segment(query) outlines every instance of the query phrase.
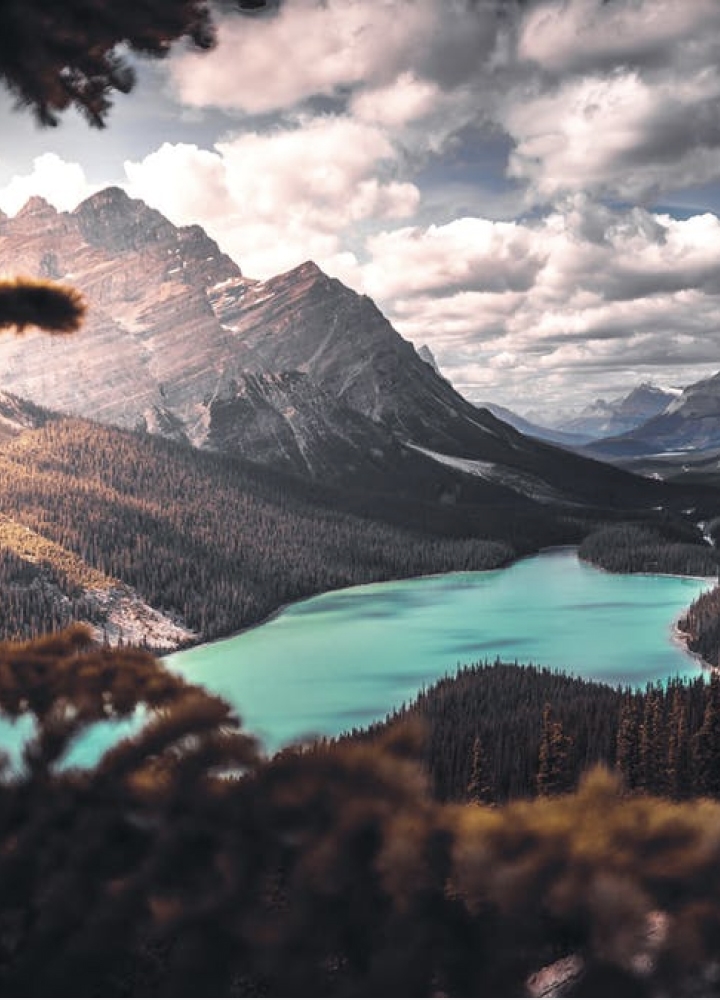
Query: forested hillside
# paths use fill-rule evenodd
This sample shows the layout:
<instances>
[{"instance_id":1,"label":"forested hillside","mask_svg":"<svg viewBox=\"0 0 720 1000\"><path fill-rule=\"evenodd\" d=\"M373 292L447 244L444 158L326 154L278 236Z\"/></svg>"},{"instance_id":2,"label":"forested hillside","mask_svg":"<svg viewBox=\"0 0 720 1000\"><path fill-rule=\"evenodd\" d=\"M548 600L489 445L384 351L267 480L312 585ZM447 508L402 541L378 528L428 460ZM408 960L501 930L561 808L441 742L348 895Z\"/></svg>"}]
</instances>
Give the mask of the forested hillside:
<instances>
[{"instance_id":1,"label":"forested hillside","mask_svg":"<svg viewBox=\"0 0 720 1000\"><path fill-rule=\"evenodd\" d=\"M6 585L0 611L0 634L8 638L39 634L81 616L102 625L99 608L87 605L84 588L94 572L136 588L143 599L204 638L218 637L258 621L284 603L329 589L378 580L454 570L495 568L546 545L582 543L580 555L610 570L680 572L707 575L717 572L714 552L691 521L669 512L647 511L643 522L613 524L609 512L535 504L478 503L469 487L465 501L449 493L440 467L436 485L428 479L415 497L374 484L370 489L342 488L274 472L240 458L203 451L151 435L112 428L87 421L48 416L44 424L5 441L0 450L0 508L14 533L0 532L0 549L7 553L0 577ZM35 548L31 553L19 543L26 528L35 533ZM62 575L74 559L72 581Z\"/></svg>"},{"instance_id":2,"label":"forested hillside","mask_svg":"<svg viewBox=\"0 0 720 1000\"><path fill-rule=\"evenodd\" d=\"M599 763L618 772L626 789L682 799L698 795L720 796L720 676L700 676L692 682L677 680L640 689L614 687L543 668L498 662L472 665L424 690L412 704L402 708L383 724L353 735L362 739L411 720L422 719L427 735L425 760L436 795L442 800L496 803L539 795L574 791L583 773Z\"/></svg>"},{"instance_id":3,"label":"forested hillside","mask_svg":"<svg viewBox=\"0 0 720 1000\"><path fill-rule=\"evenodd\" d=\"M393 525L404 513L402 502L388 503L388 519L381 521L384 498L343 495L269 473L239 460L202 452L148 435L138 435L77 420L58 420L13 439L0 454L0 503L5 514L79 557L89 567L131 585L152 605L180 618L190 627L209 639L258 621L284 603L328 589L377 580L453 570L490 568L503 565L531 544L536 526L524 527L516 515L490 514L487 537L479 533L482 512L476 509L449 519L443 505L407 505L408 529ZM551 539L578 531L547 518L547 533ZM9 610L3 614L5 635L14 635L17 616ZM39 631L59 625L54 617L38 615ZM512 537L515 522L520 524L518 549L497 537Z\"/></svg>"},{"instance_id":4,"label":"forested hillside","mask_svg":"<svg viewBox=\"0 0 720 1000\"><path fill-rule=\"evenodd\" d=\"M691 521L665 514L643 522L622 522L614 524L606 524L589 534L579 547L579 557L611 572L628 573L660 573L710 577L717 576L719 567L716 549L704 538L699 526Z\"/></svg>"}]
</instances>

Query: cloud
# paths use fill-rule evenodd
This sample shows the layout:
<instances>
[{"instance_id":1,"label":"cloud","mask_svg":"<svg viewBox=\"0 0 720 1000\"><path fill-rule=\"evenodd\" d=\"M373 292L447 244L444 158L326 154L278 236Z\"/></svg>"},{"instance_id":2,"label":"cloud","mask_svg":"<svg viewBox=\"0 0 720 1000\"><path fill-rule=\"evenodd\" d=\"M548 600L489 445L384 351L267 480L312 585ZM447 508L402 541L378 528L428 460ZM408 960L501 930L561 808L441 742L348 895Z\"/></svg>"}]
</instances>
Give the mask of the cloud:
<instances>
[{"instance_id":1,"label":"cloud","mask_svg":"<svg viewBox=\"0 0 720 1000\"><path fill-rule=\"evenodd\" d=\"M568 193L582 190L605 196L646 200L680 186L700 184L720 178L720 116L717 109L720 96L720 6L712 0L678 3L673 0L563 0L531 6L519 25L516 43L513 82L496 106L496 117L515 143L508 167L510 175L527 183L531 200L549 201Z\"/></svg>"},{"instance_id":2,"label":"cloud","mask_svg":"<svg viewBox=\"0 0 720 1000\"><path fill-rule=\"evenodd\" d=\"M249 132L216 144L214 151L202 150L190 144L165 144L140 162L125 162L129 193L150 203L179 225L199 221L251 276L267 277L311 257L327 267L337 260L346 267L348 248L342 244L349 228L373 221L406 218L416 210L420 193L414 185L397 178L396 153L383 131L373 125L338 116L297 120L295 127L278 129L268 133Z\"/></svg>"},{"instance_id":3,"label":"cloud","mask_svg":"<svg viewBox=\"0 0 720 1000\"><path fill-rule=\"evenodd\" d=\"M720 26L720 9L714 0L695 0L679 3L675 0L615 0L611 3L595 0L553 0L532 7L522 22L518 43L518 53L521 60L532 61L544 70L557 74L585 74L599 71L613 71L619 66L661 68L696 46L699 38L712 42Z\"/></svg>"},{"instance_id":4,"label":"cloud","mask_svg":"<svg viewBox=\"0 0 720 1000\"><path fill-rule=\"evenodd\" d=\"M515 143L509 166L509 175L529 182L534 197L549 201L573 191L587 191L629 199L648 199L663 191L690 184L700 184L720 177L720 118L717 111L720 94L720 74L713 67L680 80L669 74L665 80L646 81L635 71L620 71L608 77L570 78L550 92L521 98L516 94L507 102L503 122Z\"/></svg>"},{"instance_id":5,"label":"cloud","mask_svg":"<svg viewBox=\"0 0 720 1000\"><path fill-rule=\"evenodd\" d=\"M720 220L710 212L683 220L637 208L620 210L577 196L541 218L510 224L470 218L428 228L406 227L377 234L367 240L372 259L358 270L365 290L376 297L399 331L417 345L428 342L444 373L473 399L486 399L521 407L530 390L536 403L552 396L563 383L566 396L584 398L594 380L601 390L603 378L610 385L622 375L621 391L634 370L647 374L668 370L674 380L683 375L687 382L720 368L720 291L716 263L720 256Z\"/></svg>"},{"instance_id":6,"label":"cloud","mask_svg":"<svg viewBox=\"0 0 720 1000\"><path fill-rule=\"evenodd\" d=\"M314 96L342 96L357 87L382 88L405 73L417 73L420 78L452 88L472 77L495 46L499 23L495 2L470 5L461 0L372 0L286 0L275 16L249 22L230 15L219 22L218 47L210 54L183 53L170 60L171 78L184 104L229 108L258 113L290 108Z\"/></svg>"},{"instance_id":7,"label":"cloud","mask_svg":"<svg viewBox=\"0 0 720 1000\"><path fill-rule=\"evenodd\" d=\"M254 114L291 107L315 95L330 96L368 80L383 82L394 74L385 67L412 64L411 54L430 34L438 18L429 0L409 4L404 0L378 0L370 6L358 0L329 0L325 4L307 0L287 0L276 16L251 22L231 16L220 20L217 49L209 54L186 53L174 59L170 66L173 81L184 104L234 108Z\"/></svg>"},{"instance_id":8,"label":"cloud","mask_svg":"<svg viewBox=\"0 0 720 1000\"><path fill-rule=\"evenodd\" d=\"M68 210L74 208L80 200L90 195L96 188L88 183L83 169L78 163L65 161L55 153L44 153L34 159L32 172L26 174L13 176L11 180L0 189L0 207L6 214L13 215L21 208L32 195L38 195L44 198L58 210Z\"/></svg>"},{"instance_id":9,"label":"cloud","mask_svg":"<svg viewBox=\"0 0 720 1000\"><path fill-rule=\"evenodd\" d=\"M420 292L425 295L448 296L458 292L478 291L485 292L524 291L533 286L546 254L532 229L515 223L495 222L477 218L461 218L442 226L432 225L424 229L413 227L382 233L367 240L372 260L365 270L365 282L371 293L386 298Z\"/></svg>"},{"instance_id":10,"label":"cloud","mask_svg":"<svg viewBox=\"0 0 720 1000\"><path fill-rule=\"evenodd\" d=\"M350 112L357 118L387 126L396 127L426 118L435 113L442 102L442 93L436 83L420 79L412 72L403 72L388 84L373 88L367 87L357 93L350 102Z\"/></svg>"}]
</instances>

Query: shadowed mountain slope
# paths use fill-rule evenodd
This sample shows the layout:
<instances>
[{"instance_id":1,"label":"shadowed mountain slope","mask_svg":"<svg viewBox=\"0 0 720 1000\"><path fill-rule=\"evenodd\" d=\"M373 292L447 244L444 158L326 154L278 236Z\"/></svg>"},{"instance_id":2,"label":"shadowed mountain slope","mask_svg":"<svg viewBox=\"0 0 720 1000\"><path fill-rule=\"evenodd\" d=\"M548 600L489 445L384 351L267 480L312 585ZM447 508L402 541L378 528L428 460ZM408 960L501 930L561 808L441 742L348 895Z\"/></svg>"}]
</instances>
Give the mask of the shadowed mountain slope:
<instances>
[{"instance_id":1,"label":"shadowed mountain slope","mask_svg":"<svg viewBox=\"0 0 720 1000\"><path fill-rule=\"evenodd\" d=\"M41 199L33 197L15 218L0 218L0 261L10 270L71 280L90 302L86 327L76 337L50 340L38 332L0 340L0 388L57 411L169 437L204 449L237 454L277 469L347 486L371 486L385 492L429 490L433 500L656 507L669 499L660 485L526 437L485 409L472 406L401 337L369 298L356 293L309 262L263 282L250 279L198 226L176 227L158 212L114 187L91 196L72 212L58 212Z\"/></svg>"}]
</instances>

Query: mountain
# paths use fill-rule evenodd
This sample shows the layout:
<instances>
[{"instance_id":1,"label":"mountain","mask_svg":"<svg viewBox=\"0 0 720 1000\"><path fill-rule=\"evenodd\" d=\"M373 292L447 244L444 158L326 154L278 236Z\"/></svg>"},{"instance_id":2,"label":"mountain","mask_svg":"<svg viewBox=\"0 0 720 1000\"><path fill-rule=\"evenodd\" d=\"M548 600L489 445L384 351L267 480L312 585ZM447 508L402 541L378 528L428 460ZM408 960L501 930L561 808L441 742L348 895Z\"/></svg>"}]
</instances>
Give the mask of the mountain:
<instances>
[{"instance_id":1,"label":"mountain","mask_svg":"<svg viewBox=\"0 0 720 1000\"><path fill-rule=\"evenodd\" d=\"M525 435L569 447L579 447L591 440L586 434L567 432L538 424L522 417L510 409L491 402L477 404L486 408L497 417L510 425Z\"/></svg>"},{"instance_id":2,"label":"mountain","mask_svg":"<svg viewBox=\"0 0 720 1000\"><path fill-rule=\"evenodd\" d=\"M711 377L688 386L659 414L627 432L594 442L587 450L600 456L619 457L654 455L670 452L706 452L720 450L720 372Z\"/></svg>"},{"instance_id":3,"label":"mountain","mask_svg":"<svg viewBox=\"0 0 720 1000\"><path fill-rule=\"evenodd\" d=\"M161 214L115 187L92 195L72 212L58 212L40 198L32 198L14 218L0 217L0 261L5 270L69 280L86 296L89 306L86 327L74 337L50 338L37 331L0 340L1 389L51 410L157 434L204 449L240 455L282 470L328 482L448 503L658 505L665 499L657 484L524 436L484 408L471 405L395 330L373 302L323 273L312 261L263 282L249 278L198 226L175 227Z\"/></svg>"},{"instance_id":4,"label":"mountain","mask_svg":"<svg viewBox=\"0 0 720 1000\"><path fill-rule=\"evenodd\" d=\"M657 415L677 399L680 390L667 389L645 382L637 386L624 396L610 400L598 399L583 409L579 414L553 422L553 429L572 434L583 436L586 441L622 434L635 428Z\"/></svg>"},{"instance_id":5,"label":"mountain","mask_svg":"<svg viewBox=\"0 0 720 1000\"><path fill-rule=\"evenodd\" d=\"M442 377L442 375L436 359L431 349L427 344L423 344L417 351L419 357L431 366L436 373Z\"/></svg>"}]
</instances>

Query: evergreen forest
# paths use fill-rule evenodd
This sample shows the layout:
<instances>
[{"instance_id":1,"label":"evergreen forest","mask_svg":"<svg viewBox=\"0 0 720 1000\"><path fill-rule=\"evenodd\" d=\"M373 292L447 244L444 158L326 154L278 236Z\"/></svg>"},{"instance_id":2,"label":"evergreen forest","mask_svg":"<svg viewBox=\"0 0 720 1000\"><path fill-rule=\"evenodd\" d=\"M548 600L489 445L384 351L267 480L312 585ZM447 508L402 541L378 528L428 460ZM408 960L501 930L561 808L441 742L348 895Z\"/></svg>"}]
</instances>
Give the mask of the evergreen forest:
<instances>
[{"instance_id":1,"label":"evergreen forest","mask_svg":"<svg viewBox=\"0 0 720 1000\"><path fill-rule=\"evenodd\" d=\"M367 730L373 736L402 723L420 721L426 733L423 761L432 782L433 794L441 801L472 801L497 804L520 798L574 791L588 769L601 764L618 775L627 792L645 792L678 800L699 796L720 796L720 677L713 672L690 681L678 679L642 689L610 686L546 668L498 662L470 665L429 687L379 725ZM357 732L351 738L363 738L366 734Z\"/></svg>"},{"instance_id":2,"label":"evergreen forest","mask_svg":"<svg viewBox=\"0 0 720 1000\"><path fill-rule=\"evenodd\" d=\"M25 639L82 619L102 627L103 612L88 590L121 581L134 588L147 603L180 620L203 639L217 638L258 622L286 603L327 590L362 583L448 571L497 568L548 545L580 544L580 557L612 571L717 574L715 549L689 519L670 512L648 512L642 521L609 520L609 512L535 505L448 504L430 499L337 487L277 473L237 457L206 452L157 437L76 419L47 417L41 426L5 440L0 447L0 500L3 516L0 528L0 637Z\"/></svg>"},{"instance_id":3,"label":"evergreen forest","mask_svg":"<svg viewBox=\"0 0 720 1000\"><path fill-rule=\"evenodd\" d=\"M498 664L471 668L423 693L417 704L375 731L324 743L288 748L268 760L224 701L166 672L148 651L99 647L81 626L33 641L0 644L0 705L8 717L34 722L19 761L6 761L0 785L0 982L6 995L142 996L547 996L549 982L564 996L714 996L720 986L718 939L720 847L720 683L716 679L637 692L615 690L528 668ZM64 767L63 756L74 740L99 719L125 718L139 707L149 713L145 728L111 747L90 769ZM506 749L491 762L487 749L506 724L514 698L522 720L517 758ZM590 700L599 706L594 724L575 723ZM485 717L497 707L499 726L479 729L477 704Z\"/></svg>"},{"instance_id":4,"label":"evergreen forest","mask_svg":"<svg viewBox=\"0 0 720 1000\"><path fill-rule=\"evenodd\" d=\"M688 573L717 577L720 503L705 489L703 511L678 498L676 513L657 508L636 512L521 502L515 506L435 501L430 481L418 496L346 490L274 474L249 463L136 433L50 416L37 428L2 441L0 458L0 713L26 735L19 755L0 754L0 988L5 996L720 996L720 684L717 674L635 690L588 682L543 668L498 662L471 665L429 687L379 726L266 756L226 701L169 673L147 648L102 644L78 619L102 623L91 592L121 581L207 639L256 623L288 601L349 584L448 570L493 568L547 545L579 544L581 557L611 571ZM81 2L7 0L0 37L0 77L20 104L49 126L74 106L96 127L105 125L115 94L133 90L132 54L160 57L182 36L201 50L215 45L214 15L228 7L246 11L266 7L260 0ZM75 290L32 279L0 279L0 330L37 325L61 337L79 328L86 306ZM716 589L694 603L681 623L691 648L716 667L720 659L720 598ZM66 754L97 722L118 722L138 714L145 722L86 768L68 766Z\"/></svg>"}]
</instances>

